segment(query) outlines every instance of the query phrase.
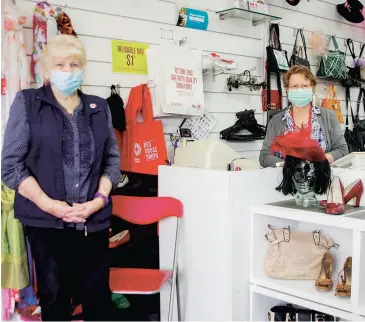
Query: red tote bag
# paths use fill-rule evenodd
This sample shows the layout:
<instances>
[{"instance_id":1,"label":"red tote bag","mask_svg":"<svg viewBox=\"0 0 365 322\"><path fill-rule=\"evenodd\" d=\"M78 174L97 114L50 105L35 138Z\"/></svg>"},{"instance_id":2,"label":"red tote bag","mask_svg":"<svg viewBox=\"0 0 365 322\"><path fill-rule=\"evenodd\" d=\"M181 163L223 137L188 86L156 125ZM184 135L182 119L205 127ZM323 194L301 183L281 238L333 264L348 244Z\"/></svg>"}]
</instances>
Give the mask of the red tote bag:
<instances>
[{"instance_id":1,"label":"red tote bag","mask_svg":"<svg viewBox=\"0 0 365 322\"><path fill-rule=\"evenodd\" d=\"M126 113L127 127L125 132L123 133L121 161L121 170L131 172L158 175L158 166L166 164L167 154L163 131L163 126L161 121L157 120L153 120L152 103L149 89L147 85L143 84L132 89L130 95L126 109Z\"/></svg>"}]
</instances>

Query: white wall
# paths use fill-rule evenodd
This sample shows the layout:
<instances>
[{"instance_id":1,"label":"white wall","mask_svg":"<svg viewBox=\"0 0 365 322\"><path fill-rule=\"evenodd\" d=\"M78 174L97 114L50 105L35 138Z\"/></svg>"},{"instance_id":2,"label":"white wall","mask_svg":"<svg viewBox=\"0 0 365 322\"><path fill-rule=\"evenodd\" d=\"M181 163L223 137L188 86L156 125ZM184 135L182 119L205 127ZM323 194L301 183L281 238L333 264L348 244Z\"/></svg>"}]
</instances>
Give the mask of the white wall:
<instances>
[{"instance_id":1,"label":"white wall","mask_svg":"<svg viewBox=\"0 0 365 322\"><path fill-rule=\"evenodd\" d=\"M86 93L108 97L110 85L118 83L122 86L121 94L126 104L130 88L148 80L148 76L134 75L111 74L111 39L118 39L148 43L152 46L157 46L167 40L161 39L161 30L171 30L175 41L187 36L186 46L201 49L206 52L215 52L236 60L239 65L239 71L256 67L255 75L262 81L263 77L263 54L265 45L262 41L262 37L266 31L266 27L252 27L248 21L238 20L230 20L220 21L214 11L231 7L234 0L178 0L174 1L162 0L53 0L49 3L63 6L67 4L66 12L70 15L75 29L86 48L88 59L88 66L84 89ZM290 6L285 0L269 0L270 13L283 18L280 23L281 41L291 55L295 28L304 28L306 37L309 37L311 31L320 30L329 35L335 34L342 49L344 48L344 41L349 37L354 39L356 51L359 52L359 42L365 42L365 24L351 24L338 15L335 5L345 0L302 0L297 7ZM261 108L261 91L251 92L243 87L229 92L226 85L227 75L216 76L215 83L210 75L204 75L204 83L206 106L218 121L209 138L218 140L220 131L232 125L236 121L235 113L247 109L256 109L258 123L266 124L266 119ZM179 6L207 9L209 14L209 24L207 32L176 27L177 13ZM32 50L32 10L35 0L18 0L18 4L28 17L25 33L27 51L30 56ZM228 143L237 151L248 158L257 159L262 142L256 141L248 143ZM163 120L165 133L175 132L182 119ZM319 97L323 97L325 86L329 81L320 80L318 88ZM342 108L345 113L344 90L338 86L339 97L342 101ZM309 47L309 52L312 70L316 71L315 60ZM352 100L356 102L358 91L352 90ZM348 62L352 61L349 55Z\"/></svg>"}]
</instances>

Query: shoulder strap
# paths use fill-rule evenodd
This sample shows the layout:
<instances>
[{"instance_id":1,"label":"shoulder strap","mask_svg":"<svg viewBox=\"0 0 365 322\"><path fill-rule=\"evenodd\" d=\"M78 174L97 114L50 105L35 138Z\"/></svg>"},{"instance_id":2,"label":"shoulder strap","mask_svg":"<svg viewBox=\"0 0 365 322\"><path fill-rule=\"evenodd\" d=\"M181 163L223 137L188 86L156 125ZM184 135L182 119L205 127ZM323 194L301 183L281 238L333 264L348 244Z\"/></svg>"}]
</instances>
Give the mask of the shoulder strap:
<instances>
[{"instance_id":1,"label":"shoulder strap","mask_svg":"<svg viewBox=\"0 0 365 322\"><path fill-rule=\"evenodd\" d=\"M350 106L351 116L353 124L355 124L355 119L352 108L351 104L350 89L349 87L346 87L346 120L345 125L347 129L348 125L348 116L349 104Z\"/></svg>"},{"instance_id":2,"label":"shoulder strap","mask_svg":"<svg viewBox=\"0 0 365 322\"><path fill-rule=\"evenodd\" d=\"M365 47L365 43L363 43L360 48L359 58L363 56L362 55L364 51Z\"/></svg>"},{"instance_id":3,"label":"shoulder strap","mask_svg":"<svg viewBox=\"0 0 365 322\"><path fill-rule=\"evenodd\" d=\"M300 29L301 38L302 38L303 47L305 55L305 58L308 60L307 52L306 47L306 41L304 35L303 29Z\"/></svg>"},{"instance_id":4,"label":"shoulder strap","mask_svg":"<svg viewBox=\"0 0 365 322\"><path fill-rule=\"evenodd\" d=\"M347 46L354 61L356 58L354 46L354 44L352 40L352 39L348 38L346 41Z\"/></svg>"},{"instance_id":5,"label":"shoulder strap","mask_svg":"<svg viewBox=\"0 0 365 322\"><path fill-rule=\"evenodd\" d=\"M280 40L280 36L279 25L277 24L271 24L270 26L270 30L269 35L270 33L269 40L269 45L276 49L281 50L282 50L282 48Z\"/></svg>"},{"instance_id":6,"label":"shoulder strap","mask_svg":"<svg viewBox=\"0 0 365 322\"><path fill-rule=\"evenodd\" d=\"M331 41L331 39L334 46L335 50L338 50L338 46L337 41L335 37L336 36L329 36L327 42L329 48Z\"/></svg>"},{"instance_id":7,"label":"shoulder strap","mask_svg":"<svg viewBox=\"0 0 365 322\"><path fill-rule=\"evenodd\" d=\"M365 113L365 88L360 88L357 102L357 114L356 116L358 119L360 107L361 102L361 98L363 101L363 105L364 111Z\"/></svg>"},{"instance_id":8,"label":"shoulder strap","mask_svg":"<svg viewBox=\"0 0 365 322\"><path fill-rule=\"evenodd\" d=\"M293 47L293 55L297 54L297 46L298 36L301 30L299 28L296 33L295 41Z\"/></svg>"},{"instance_id":9,"label":"shoulder strap","mask_svg":"<svg viewBox=\"0 0 365 322\"><path fill-rule=\"evenodd\" d=\"M331 84L329 85L328 86L326 92L326 99L336 99L336 89L335 85Z\"/></svg>"}]
</instances>

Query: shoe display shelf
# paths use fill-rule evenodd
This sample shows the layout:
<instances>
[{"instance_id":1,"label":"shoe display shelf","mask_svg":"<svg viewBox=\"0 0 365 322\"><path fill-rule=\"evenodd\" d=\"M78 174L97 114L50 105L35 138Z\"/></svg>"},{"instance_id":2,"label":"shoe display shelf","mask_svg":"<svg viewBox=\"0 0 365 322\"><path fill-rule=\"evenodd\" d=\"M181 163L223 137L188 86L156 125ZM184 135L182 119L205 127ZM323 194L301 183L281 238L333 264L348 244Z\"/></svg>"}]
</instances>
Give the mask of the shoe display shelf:
<instances>
[{"instance_id":1,"label":"shoe display shelf","mask_svg":"<svg viewBox=\"0 0 365 322\"><path fill-rule=\"evenodd\" d=\"M345 215L328 215L322 208L307 210L296 206L294 200L287 200L265 205L251 207L250 271L250 321L267 321L269 309L276 305L283 305L290 303L305 308L332 315L342 320L355 321L365 321L365 207L356 208L352 206L346 206ZM333 288L329 291L318 291L315 286L315 280L284 280L272 278L265 274L264 260L268 250L272 245L266 240L265 235L269 230L268 225L278 228L290 226L291 230L310 232L320 230L321 234L332 239L339 247L330 249L334 259L332 278ZM335 296L335 291L339 276L338 275L348 256L352 256L352 288L350 297L343 297Z\"/></svg>"}]
</instances>

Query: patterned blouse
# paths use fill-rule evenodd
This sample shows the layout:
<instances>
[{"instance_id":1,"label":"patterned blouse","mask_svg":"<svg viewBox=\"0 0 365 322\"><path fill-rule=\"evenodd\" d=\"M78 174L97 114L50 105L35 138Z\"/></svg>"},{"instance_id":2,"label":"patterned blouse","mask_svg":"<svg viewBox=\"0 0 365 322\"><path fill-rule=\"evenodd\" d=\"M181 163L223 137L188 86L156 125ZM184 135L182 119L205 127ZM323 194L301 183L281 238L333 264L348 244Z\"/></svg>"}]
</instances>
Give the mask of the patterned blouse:
<instances>
[{"instance_id":1,"label":"patterned blouse","mask_svg":"<svg viewBox=\"0 0 365 322\"><path fill-rule=\"evenodd\" d=\"M325 138L324 133L319 121L318 116L320 113L320 108L316 106L312 106L312 117L311 122L312 130L311 137L312 139L317 141L319 145L325 153L327 147ZM291 108L290 108L286 110L282 119L284 122L286 119L286 124L284 134L286 134L295 131L299 131L300 129L299 127L295 125L291 114ZM281 158L283 157L282 153L277 153L277 155ZM309 124L307 123L303 128L307 128Z\"/></svg>"}]
</instances>

